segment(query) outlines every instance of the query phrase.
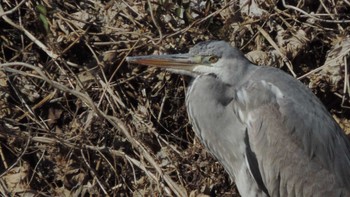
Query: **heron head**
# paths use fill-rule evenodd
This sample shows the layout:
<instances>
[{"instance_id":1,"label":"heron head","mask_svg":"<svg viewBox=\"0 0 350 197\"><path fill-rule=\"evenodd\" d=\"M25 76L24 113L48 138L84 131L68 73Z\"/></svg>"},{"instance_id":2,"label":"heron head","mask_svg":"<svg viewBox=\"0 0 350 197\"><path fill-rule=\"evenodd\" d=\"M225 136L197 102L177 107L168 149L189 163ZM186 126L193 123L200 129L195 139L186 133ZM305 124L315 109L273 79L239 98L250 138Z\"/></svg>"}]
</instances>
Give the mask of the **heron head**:
<instances>
[{"instance_id":1,"label":"heron head","mask_svg":"<svg viewBox=\"0 0 350 197\"><path fill-rule=\"evenodd\" d=\"M126 61L133 63L163 68L171 72L188 75L194 77L201 75L208 75L217 77L226 82L236 75L240 75L243 68L250 64L241 52L237 49L230 46L227 42L221 41L206 41L199 43L190 49L188 53L184 54L164 55L157 55L141 56L127 57Z\"/></svg>"}]
</instances>

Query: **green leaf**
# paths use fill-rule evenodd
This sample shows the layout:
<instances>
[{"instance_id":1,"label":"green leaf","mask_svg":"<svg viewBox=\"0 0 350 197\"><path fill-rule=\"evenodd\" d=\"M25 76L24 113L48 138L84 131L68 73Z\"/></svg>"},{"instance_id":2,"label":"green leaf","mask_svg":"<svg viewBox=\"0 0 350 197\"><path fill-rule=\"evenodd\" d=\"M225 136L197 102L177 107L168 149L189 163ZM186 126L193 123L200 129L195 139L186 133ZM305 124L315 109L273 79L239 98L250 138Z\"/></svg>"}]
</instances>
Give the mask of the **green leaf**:
<instances>
[{"instance_id":1,"label":"green leaf","mask_svg":"<svg viewBox=\"0 0 350 197\"><path fill-rule=\"evenodd\" d=\"M46 7L45 7L42 5L37 5L36 8L37 11L41 14L45 16L47 15L47 12Z\"/></svg>"},{"instance_id":2,"label":"green leaf","mask_svg":"<svg viewBox=\"0 0 350 197\"><path fill-rule=\"evenodd\" d=\"M47 34L49 31L49 25L47 17L42 14L39 14L39 18L43 25L45 30L46 30Z\"/></svg>"}]
</instances>

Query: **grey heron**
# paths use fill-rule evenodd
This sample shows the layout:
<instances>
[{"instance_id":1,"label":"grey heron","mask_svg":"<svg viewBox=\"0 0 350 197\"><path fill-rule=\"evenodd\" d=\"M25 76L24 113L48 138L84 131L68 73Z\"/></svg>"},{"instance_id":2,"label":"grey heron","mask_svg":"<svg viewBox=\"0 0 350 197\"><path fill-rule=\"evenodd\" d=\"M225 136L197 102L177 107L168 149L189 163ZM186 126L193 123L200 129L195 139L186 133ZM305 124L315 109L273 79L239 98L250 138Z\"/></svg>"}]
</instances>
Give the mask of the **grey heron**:
<instances>
[{"instance_id":1,"label":"grey heron","mask_svg":"<svg viewBox=\"0 0 350 197\"><path fill-rule=\"evenodd\" d=\"M243 196L350 196L350 144L346 136L327 110L315 95L299 81L281 70L275 68L257 66L249 62L239 50L222 41L207 41L194 45L187 54L138 56L127 58L127 62L164 68L176 73L188 75L194 77L186 96L186 105L190 121L196 134L204 145L217 159L223 166L237 186L239 192Z\"/></svg>"}]
</instances>

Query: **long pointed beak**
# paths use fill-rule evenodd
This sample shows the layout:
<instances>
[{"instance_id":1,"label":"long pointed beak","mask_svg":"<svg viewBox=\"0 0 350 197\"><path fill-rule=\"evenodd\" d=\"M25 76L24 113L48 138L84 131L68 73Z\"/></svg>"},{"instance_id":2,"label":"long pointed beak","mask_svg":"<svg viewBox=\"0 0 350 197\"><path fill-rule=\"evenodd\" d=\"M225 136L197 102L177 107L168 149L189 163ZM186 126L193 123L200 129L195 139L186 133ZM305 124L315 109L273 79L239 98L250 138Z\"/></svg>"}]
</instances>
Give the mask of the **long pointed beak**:
<instances>
[{"instance_id":1,"label":"long pointed beak","mask_svg":"<svg viewBox=\"0 0 350 197\"><path fill-rule=\"evenodd\" d=\"M173 70L188 71L193 72L195 67L199 65L200 59L195 57L188 54L178 54L174 55L157 55L141 56L127 57L126 60L127 62L132 63L155 67L164 68L171 70Z\"/></svg>"}]
</instances>

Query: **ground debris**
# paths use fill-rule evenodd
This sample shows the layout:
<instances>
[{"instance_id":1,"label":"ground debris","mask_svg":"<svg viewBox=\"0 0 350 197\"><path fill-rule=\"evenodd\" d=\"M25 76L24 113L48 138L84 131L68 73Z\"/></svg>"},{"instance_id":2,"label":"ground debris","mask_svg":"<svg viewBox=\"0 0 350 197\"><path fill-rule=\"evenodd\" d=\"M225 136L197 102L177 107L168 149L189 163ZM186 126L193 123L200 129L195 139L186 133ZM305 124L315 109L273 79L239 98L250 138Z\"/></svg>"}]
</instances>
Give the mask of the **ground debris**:
<instances>
[{"instance_id":1,"label":"ground debris","mask_svg":"<svg viewBox=\"0 0 350 197\"><path fill-rule=\"evenodd\" d=\"M26 0L22 1L1 1L0 7L0 193L12 196L88 196L92 195L113 196L239 196L238 192L220 164L205 150L192 131L184 104L189 78L173 75L161 70L129 65L125 61L126 56L168 53L185 53L193 45L204 40L226 40L242 50L251 61L261 65L278 67L297 77L301 77L313 90L336 116L347 134L350 120L348 106L349 90L347 63L350 47L348 35L350 5L345 1L329 1L318 4L308 1L240 1L100 1L41 1Z\"/></svg>"}]
</instances>

